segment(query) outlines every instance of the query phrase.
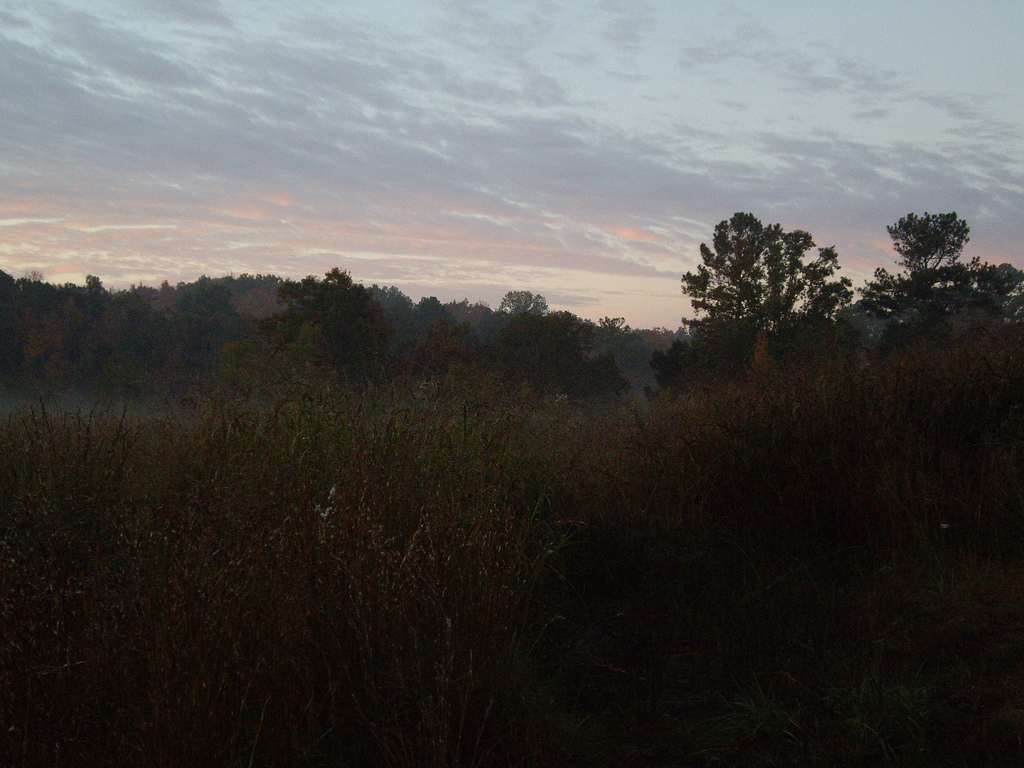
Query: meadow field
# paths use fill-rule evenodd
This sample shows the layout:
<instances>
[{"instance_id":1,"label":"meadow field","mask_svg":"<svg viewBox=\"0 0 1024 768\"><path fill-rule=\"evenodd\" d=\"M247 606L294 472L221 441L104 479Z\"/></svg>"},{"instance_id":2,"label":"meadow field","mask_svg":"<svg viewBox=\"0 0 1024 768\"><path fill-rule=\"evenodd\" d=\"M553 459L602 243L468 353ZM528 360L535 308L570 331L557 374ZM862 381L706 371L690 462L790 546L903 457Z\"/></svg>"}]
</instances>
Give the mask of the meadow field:
<instances>
[{"instance_id":1,"label":"meadow field","mask_svg":"<svg viewBox=\"0 0 1024 768\"><path fill-rule=\"evenodd\" d=\"M1009 325L942 348L924 344L876 362L850 357L796 369L753 371L744 381L606 405L527 399L504 388L445 381L264 402L211 397L159 413L18 406L0 425L0 758L3 765L304 765L459 766L562 765L1011 765L1024 758L1024 366L1021 330Z\"/></svg>"}]
</instances>

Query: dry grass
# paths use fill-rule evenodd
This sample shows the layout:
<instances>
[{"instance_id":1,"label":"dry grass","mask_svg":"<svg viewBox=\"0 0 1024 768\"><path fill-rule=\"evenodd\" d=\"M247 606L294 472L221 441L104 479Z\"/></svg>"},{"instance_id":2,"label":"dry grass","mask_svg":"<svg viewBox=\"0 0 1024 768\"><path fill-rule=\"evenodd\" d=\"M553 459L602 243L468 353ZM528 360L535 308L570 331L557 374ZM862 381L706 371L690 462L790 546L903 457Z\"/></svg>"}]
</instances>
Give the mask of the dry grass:
<instances>
[{"instance_id":1,"label":"dry grass","mask_svg":"<svg viewBox=\"0 0 1024 768\"><path fill-rule=\"evenodd\" d=\"M20 410L0 430L0 765L373 765L398 766L772 764L960 764L1021 758L1022 574L1024 375L1019 336L1007 332L945 350L925 349L874 366L836 361L797 372L763 371L744 384L598 412L440 391L311 399L270 407L214 402L171 416L142 418Z\"/></svg>"}]
</instances>

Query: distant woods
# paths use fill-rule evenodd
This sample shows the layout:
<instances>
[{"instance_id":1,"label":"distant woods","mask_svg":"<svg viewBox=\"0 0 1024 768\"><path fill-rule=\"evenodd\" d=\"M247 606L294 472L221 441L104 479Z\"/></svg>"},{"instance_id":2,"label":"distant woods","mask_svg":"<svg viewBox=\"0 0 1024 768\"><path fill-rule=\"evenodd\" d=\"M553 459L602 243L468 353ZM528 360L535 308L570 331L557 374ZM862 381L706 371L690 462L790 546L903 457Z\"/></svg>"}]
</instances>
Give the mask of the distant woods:
<instances>
[{"instance_id":1,"label":"distant woods","mask_svg":"<svg viewBox=\"0 0 1024 768\"><path fill-rule=\"evenodd\" d=\"M1008 264L994 266L962 254L969 240L969 225L954 213L907 215L887 229L899 258L895 272L882 268L855 294L833 247L818 247L809 232L764 224L750 213L739 213L717 225L710 245L702 244L697 268L682 275L682 293L690 299L694 314L679 330L630 328L623 318L583 319L569 312L550 310L544 297L525 290L509 291L496 309L466 300L444 303L432 296L415 302L397 288L356 284L347 272L335 268L322 277L288 280L270 274L201 278L194 282L110 291L93 275L83 285L49 285L37 273L18 279L0 271L0 382L11 391L82 389L124 396L177 393L221 386L252 395L272 395L310 386L360 386L384 382L489 384L538 396L580 399L617 397L631 389L683 389L706 381L745 377L760 370L836 355L886 355L923 339L933 343L988 326L1024 319L1023 272Z\"/></svg>"},{"instance_id":2,"label":"distant woods","mask_svg":"<svg viewBox=\"0 0 1024 768\"><path fill-rule=\"evenodd\" d=\"M88 276L85 286L48 284L38 274L16 279L0 271L0 384L10 392L35 393L73 390L129 396L198 394L220 388L252 396L286 396L311 387L360 387L388 382L409 384L470 383L535 396L576 398L611 397L655 383L648 362L653 351L670 346L672 331L631 329L622 318L605 318L595 324L568 312L551 312L544 297L524 290L508 292L498 310L467 300L444 303L432 296L415 302L397 288L356 284L348 273L334 268L324 276L290 280L271 275L204 277L189 283L109 291L96 276Z\"/></svg>"}]
</instances>

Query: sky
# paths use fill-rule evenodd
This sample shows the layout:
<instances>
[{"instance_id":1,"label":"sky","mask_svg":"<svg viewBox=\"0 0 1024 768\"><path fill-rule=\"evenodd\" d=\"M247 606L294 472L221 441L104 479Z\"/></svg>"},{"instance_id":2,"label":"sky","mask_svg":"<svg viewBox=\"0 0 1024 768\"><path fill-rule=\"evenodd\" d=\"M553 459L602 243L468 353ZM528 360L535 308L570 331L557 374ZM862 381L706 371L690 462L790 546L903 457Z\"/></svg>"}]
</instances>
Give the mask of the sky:
<instances>
[{"instance_id":1,"label":"sky","mask_svg":"<svg viewBox=\"0 0 1024 768\"><path fill-rule=\"evenodd\" d=\"M677 326L690 305L680 291L680 274L695 265L717 222L740 210L812 233L818 246L836 245L846 274L857 284L894 260L885 227L909 211L957 211L973 228L968 254L1024 266L1024 6L1020 0L693 2L678 0L376 0L372 3L241 0L0 0L0 268L16 276L39 270L50 282L78 282L95 273L111 288L245 272L300 277L342 267L360 282L397 286L411 295L497 302L511 288L542 292L552 306L588 317L623 316L634 326Z\"/></svg>"}]
</instances>

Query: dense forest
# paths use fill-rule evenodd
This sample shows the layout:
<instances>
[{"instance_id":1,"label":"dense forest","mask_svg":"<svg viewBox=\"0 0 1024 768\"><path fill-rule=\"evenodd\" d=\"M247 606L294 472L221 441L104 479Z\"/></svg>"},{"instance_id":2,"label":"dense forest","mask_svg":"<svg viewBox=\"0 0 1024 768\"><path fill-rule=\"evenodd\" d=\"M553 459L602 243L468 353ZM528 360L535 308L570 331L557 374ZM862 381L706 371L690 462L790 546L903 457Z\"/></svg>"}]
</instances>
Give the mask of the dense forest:
<instances>
[{"instance_id":1,"label":"dense forest","mask_svg":"<svg viewBox=\"0 0 1024 768\"><path fill-rule=\"evenodd\" d=\"M1024 759L1024 272L969 257L969 224L954 213L908 214L887 228L899 261L855 290L834 248L816 246L812 236L739 213L720 223L680 285L693 310L679 331L633 329L620 317L595 322L549 308L535 292L511 290L496 310L476 302L413 301L395 287L362 286L340 269L302 280L246 275L112 291L92 276L80 287L0 274L0 381L15 405L0 424L0 765L420 766L1013 765ZM56 409L53 394L77 394L109 406Z\"/></svg>"},{"instance_id":2,"label":"dense forest","mask_svg":"<svg viewBox=\"0 0 1024 768\"><path fill-rule=\"evenodd\" d=\"M854 304L850 281L842 276L835 248L816 248L810 233L765 225L750 214L737 214L716 227L712 246L702 245L700 266L683 277L683 292L691 297L696 316L677 330L631 328L623 318L605 317L595 323L566 312L550 312L545 297L521 289L508 292L497 309L467 300L445 303L432 296L414 302L396 287L362 286L340 269L298 281L267 275L202 277L194 282L108 291L99 277L89 276L84 286L48 284L37 274L16 279L0 270L0 382L15 392L79 390L125 397L226 389L239 394L279 395L318 386L364 387L373 383L434 381L451 377L467 382L487 378L543 396L563 396L576 400L614 398L631 389L680 388L691 382L742 376L753 361L791 362L856 350L886 353L912 340L956 334L992 321L1016 321L1022 313L1024 273L1009 264L996 266L961 258L970 228L954 213L905 217L888 229L900 258L900 273L879 269Z\"/></svg>"},{"instance_id":3,"label":"dense forest","mask_svg":"<svg viewBox=\"0 0 1024 768\"><path fill-rule=\"evenodd\" d=\"M451 374L470 378L489 375L541 394L562 394L575 397L614 396L627 390L655 384L649 362L652 352L667 349L679 332L631 329L622 318L604 318L595 323L566 312L549 312L545 298L527 291L509 291L497 310L466 300L444 304L432 296L414 302L397 288L355 284L347 273L334 268L321 279L285 280L273 275L202 277L194 282L108 291L97 276L88 277L85 285L49 285L37 275L15 279L0 271L0 310L4 329L0 378L13 392L71 392L120 397L176 396L219 389L239 395L277 395L324 386L360 387L387 382L419 382Z\"/></svg>"}]
</instances>

